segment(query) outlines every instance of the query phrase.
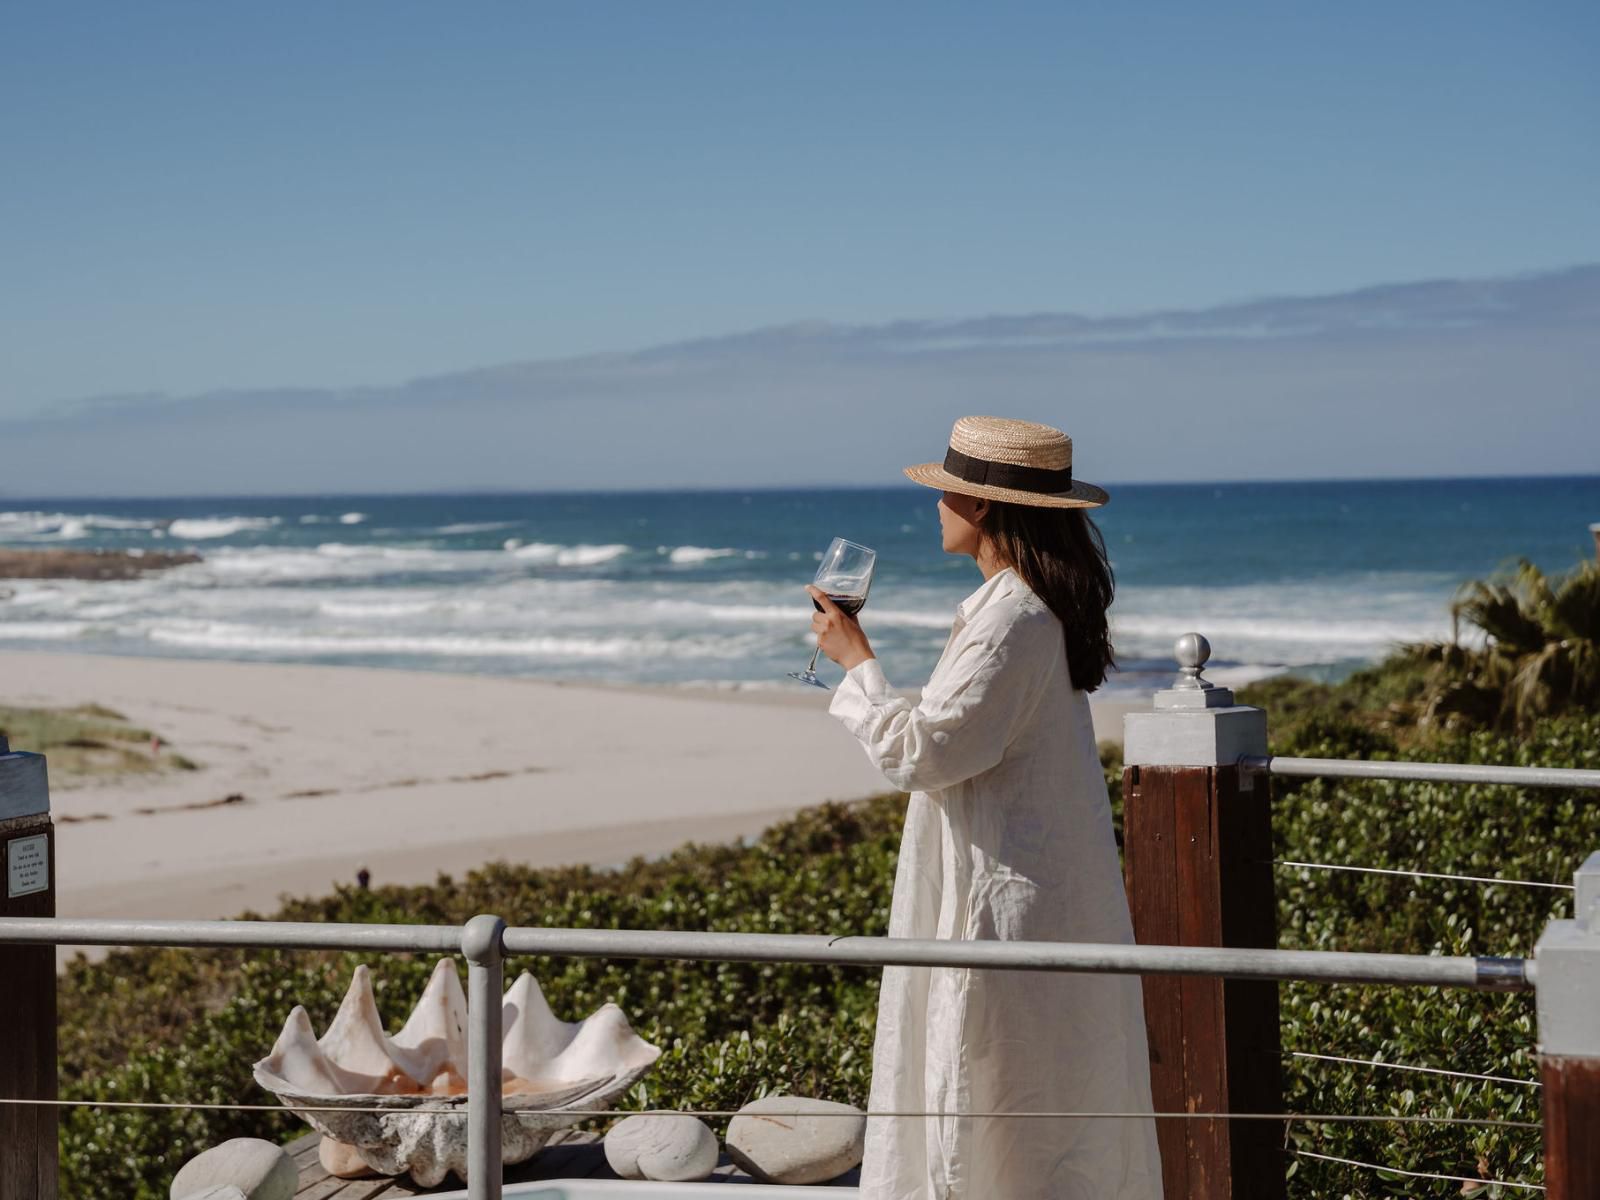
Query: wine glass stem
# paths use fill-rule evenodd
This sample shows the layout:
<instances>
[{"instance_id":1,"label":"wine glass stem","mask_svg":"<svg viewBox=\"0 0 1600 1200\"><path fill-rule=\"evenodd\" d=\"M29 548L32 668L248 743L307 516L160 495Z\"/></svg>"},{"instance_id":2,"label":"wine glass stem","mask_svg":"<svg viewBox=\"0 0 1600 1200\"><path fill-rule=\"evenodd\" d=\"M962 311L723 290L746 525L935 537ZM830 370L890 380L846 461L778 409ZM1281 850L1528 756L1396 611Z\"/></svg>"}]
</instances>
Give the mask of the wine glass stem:
<instances>
[{"instance_id":1,"label":"wine glass stem","mask_svg":"<svg viewBox=\"0 0 1600 1200\"><path fill-rule=\"evenodd\" d=\"M808 674L814 674L815 669L820 653L820 644L815 648L806 672Z\"/></svg>"}]
</instances>

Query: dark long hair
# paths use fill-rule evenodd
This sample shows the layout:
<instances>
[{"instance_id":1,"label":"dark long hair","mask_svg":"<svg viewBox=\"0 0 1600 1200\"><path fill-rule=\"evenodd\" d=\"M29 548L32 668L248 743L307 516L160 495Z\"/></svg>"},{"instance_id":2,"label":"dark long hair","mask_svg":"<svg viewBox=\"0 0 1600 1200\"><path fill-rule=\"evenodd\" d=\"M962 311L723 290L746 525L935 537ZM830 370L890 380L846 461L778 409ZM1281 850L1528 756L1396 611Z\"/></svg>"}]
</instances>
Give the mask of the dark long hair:
<instances>
[{"instance_id":1,"label":"dark long hair","mask_svg":"<svg viewBox=\"0 0 1600 1200\"><path fill-rule=\"evenodd\" d=\"M1114 594L1114 579L1101 533L1083 508L1053 508L991 501L981 525L1002 563L1013 568L1062 623L1070 676L1074 687L1089 693L1097 689L1116 664L1106 615Z\"/></svg>"}]
</instances>

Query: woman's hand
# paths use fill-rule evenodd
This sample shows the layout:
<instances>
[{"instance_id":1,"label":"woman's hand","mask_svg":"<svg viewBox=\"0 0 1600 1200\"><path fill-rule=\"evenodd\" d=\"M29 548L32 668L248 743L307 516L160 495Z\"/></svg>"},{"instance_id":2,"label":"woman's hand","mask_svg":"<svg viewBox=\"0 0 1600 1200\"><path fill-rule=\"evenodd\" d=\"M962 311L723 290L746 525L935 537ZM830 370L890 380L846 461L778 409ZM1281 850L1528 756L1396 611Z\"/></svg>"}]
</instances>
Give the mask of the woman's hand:
<instances>
[{"instance_id":1,"label":"woman's hand","mask_svg":"<svg viewBox=\"0 0 1600 1200\"><path fill-rule=\"evenodd\" d=\"M806 589L816 604L821 606L821 610L813 615L812 627L822 651L827 657L847 670L875 656L868 640L855 617L846 614L819 588L811 584Z\"/></svg>"}]
</instances>

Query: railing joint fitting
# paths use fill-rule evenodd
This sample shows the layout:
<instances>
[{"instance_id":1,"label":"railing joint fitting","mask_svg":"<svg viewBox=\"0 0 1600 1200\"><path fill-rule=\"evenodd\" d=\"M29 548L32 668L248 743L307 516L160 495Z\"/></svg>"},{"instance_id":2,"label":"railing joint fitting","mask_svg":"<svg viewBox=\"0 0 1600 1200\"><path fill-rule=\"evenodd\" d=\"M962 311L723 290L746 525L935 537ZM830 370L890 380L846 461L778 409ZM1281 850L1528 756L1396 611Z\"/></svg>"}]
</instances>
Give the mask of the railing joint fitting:
<instances>
[{"instance_id":1,"label":"railing joint fitting","mask_svg":"<svg viewBox=\"0 0 1600 1200\"><path fill-rule=\"evenodd\" d=\"M508 925L502 918L490 914L479 914L466 922L462 929L461 951L470 963L481 966L490 966L502 962L505 956L503 938Z\"/></svg>"}]
</instances>

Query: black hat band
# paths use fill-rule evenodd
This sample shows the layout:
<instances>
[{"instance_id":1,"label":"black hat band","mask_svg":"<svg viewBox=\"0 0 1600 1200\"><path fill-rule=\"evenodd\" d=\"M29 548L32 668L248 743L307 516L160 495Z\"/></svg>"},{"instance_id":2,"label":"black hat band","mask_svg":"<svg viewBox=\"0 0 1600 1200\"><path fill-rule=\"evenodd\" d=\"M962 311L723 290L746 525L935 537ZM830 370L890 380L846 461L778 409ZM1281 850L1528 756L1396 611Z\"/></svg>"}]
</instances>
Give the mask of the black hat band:
<instances>
[{"instance_id":1,"label":"black hat band","mask_svg":"<svg viewBox=\"0 0 1600 1200\"><path fill-rule=\"evenodd\" d=\"M983 485L1044 494L1055 494L1069 491L1072 486L1072 474L1070 466L1060 469L1036 468L975 458L962 453L951 447L948 451L943 465L946 471L966 482Z\"/></svg>"}]
</instances>

